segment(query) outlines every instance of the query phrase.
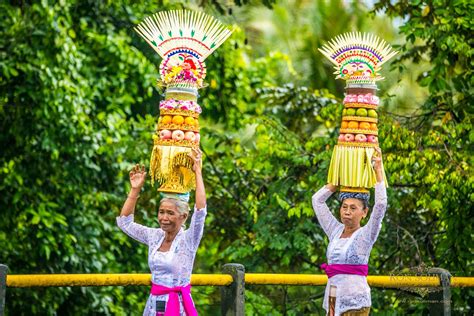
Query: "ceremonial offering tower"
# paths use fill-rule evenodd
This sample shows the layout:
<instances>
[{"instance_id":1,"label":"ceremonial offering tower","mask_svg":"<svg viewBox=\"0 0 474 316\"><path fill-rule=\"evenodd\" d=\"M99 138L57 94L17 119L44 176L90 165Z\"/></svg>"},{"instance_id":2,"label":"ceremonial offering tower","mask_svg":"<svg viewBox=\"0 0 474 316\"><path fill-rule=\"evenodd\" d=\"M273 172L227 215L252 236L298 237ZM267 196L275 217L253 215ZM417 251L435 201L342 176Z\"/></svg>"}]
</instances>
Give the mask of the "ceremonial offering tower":
<instances>
[{"instance_id":1,"label":"ceremonial offering tower","mask_svg":"<svg viewBox=\"0 0 474 316\"><path fill-rule=\"evenodd\" d=\"M163 59L160 65L160 79L157 84L165 88L165 100L160 102L160 116L158 121L150 164L150 174L152 183L157 182L160 186L158 190L163 192L178 193L186 193L195 188L195 180L192 168L193 160L188 156L193 147L198 147L200 142L199 119L201 108L198 104L198 89L203 88L206 71L204 60L226 40L233 33L228 28L214 18L203 13L181 10L176 11L163 11L152 15L136 26L136 30Z\"/></svg>"},{"instance_id":2,"label":"ceremonial offering tower","mask_svg":"<svg viewBox=\"0 0 474 316\"><path fill-rule=\"evenodd\" d=\"M342 79L346 81L346 92L340 132L337 143L333 152L328 175L328 182L334 185L339 186L342 192L350 192L369 193L368 189L374 187L376 180L375 172L371 163L372 157L378 144L378 116L377 109L379 105L379 99L376 95L377 88L376 82L383 79L379 73L381 65L390 59L397 53L384 41L371 34L363 33L347 33L337 37L322 48L320 52L330 60L335 66L336 79Z\"/></svg>"}]
</instances>

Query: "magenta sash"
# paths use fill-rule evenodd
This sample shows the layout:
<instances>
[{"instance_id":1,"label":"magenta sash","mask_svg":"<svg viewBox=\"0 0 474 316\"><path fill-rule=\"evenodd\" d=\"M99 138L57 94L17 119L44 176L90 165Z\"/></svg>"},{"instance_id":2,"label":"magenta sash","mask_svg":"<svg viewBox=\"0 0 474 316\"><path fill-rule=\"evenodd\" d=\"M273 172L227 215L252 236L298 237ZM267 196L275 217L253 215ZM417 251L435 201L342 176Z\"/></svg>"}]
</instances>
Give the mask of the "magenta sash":
<instances>
[{"instance_id":1,"label":"magenta sash","mask_svg":"<svg viewBox=\"0 0 474 316\"><path fill-rule=\"evenodd\" d=\"M178 293L181 293L184 309L187 316L199 316L191 298L191 285L189 284L185 286L168 287L159 285L152 283L151 291L151 295L169 295L168 300L166 305L165 316L175 316L179 315L180 311L180 305Z\"/></svg>"},{"instance_id":2,"label":"magenta sash","mask_svg":"<svg viewBox=\"0 0 474 316\"><path fill-rule=\"evenodd\" d=\"M357 265L345 264L328 264L324 263L320 266L322 270L324 270L328 277L329 278L339 274L347 274L367 276L368 274L368 265L366 264Z\"/></svg>"}]
</instances>

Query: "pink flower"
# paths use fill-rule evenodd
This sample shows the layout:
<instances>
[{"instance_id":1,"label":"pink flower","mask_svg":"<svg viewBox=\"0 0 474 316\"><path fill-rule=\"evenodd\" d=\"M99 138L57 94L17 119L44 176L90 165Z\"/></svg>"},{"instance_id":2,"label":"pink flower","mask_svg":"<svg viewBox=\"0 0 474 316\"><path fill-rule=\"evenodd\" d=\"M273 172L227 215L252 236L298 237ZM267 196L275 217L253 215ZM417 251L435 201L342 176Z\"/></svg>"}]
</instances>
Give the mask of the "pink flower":
<instances>
[{"instance_id":1,"label":"pink flower","mask_svg":"<svg viewBox=\"0 0 474 316\"><path fill-rule=\"evenodd\" d=\"M379 97L375 96L373 96L372 99L372 104L377 105L379 105L380 100Z\"/></svg>"},{"instance_id":2,"label":"pink flower","mask_svg":"<svg viewBox=\"0 0 474 316\"><path fill-rule=\"evenodd\" d=\"M372 100L372 94L366 94L364 97L364 103L370 104Z\"/></svg>"},{"instance_id":3,"label":"pink flower","mask_svg":"<svg viewBox=\"0 0 474 316\"><path fill-rule=\"evenodd\" d=\"M348 102L351 103L355 103L357 100L357 95L348 95Z\"/></svg>"}]
</instances>

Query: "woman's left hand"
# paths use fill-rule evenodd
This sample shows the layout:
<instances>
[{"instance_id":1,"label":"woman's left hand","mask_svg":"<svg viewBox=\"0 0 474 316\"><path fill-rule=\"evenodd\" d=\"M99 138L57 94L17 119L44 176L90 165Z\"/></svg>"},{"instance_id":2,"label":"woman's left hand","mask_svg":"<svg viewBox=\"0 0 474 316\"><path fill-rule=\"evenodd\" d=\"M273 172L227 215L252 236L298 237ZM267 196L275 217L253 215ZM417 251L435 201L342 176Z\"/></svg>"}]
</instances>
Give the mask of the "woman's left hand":
<instances>
[{"instance_id":1,"label":"woman's left hand","mask_svg":"<svg viewBox=\"0 0 474 316\"><path fill-rule=\"evenodd\" d=\"M375 147L375 152L372 158L374 169L377 171L381 171L382 169L382 152L380 148L379 147Z\"/></svg>"},{"instance_id":2,"label":"woman's left hand","mask_svg":"<svg viewBox=\"0 0 474 316\"><path fill-rule=\"evenodd\" d=\"M192 148L192 153L188 154L194 162L193 166L193 170L195 173L200 172L201 172L201 167L202 151L198 148Z\"/></svg>"},{"instance_id":3,"label":"woman's left hand","mask_svg":"<svg viewBox=\"0 0 474 316\"><path fill-rule=\"evenodd\" d=\"M198 210L204 209L206 206L206 197L205 188L202 175L201 168L202 151L198 148L192 148L192 152L188 154L194 162L193 169L195 173L196 183L196 190L195 192L196 196L195 201L195 205Z\"/></svg>"}]
</instances>

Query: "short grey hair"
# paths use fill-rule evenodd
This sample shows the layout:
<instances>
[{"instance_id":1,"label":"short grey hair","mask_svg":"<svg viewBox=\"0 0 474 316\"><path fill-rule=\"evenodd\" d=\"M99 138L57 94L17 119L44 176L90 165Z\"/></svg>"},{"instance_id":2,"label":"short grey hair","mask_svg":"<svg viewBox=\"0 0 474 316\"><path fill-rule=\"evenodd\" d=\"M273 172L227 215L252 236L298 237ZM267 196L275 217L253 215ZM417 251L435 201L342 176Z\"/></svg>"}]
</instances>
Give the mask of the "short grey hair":
<instances>
[{"instance_id":1,"label":"short grey hair","mask_svg":"<svg viewBox=\"0 0 474 316\"><path fill-rule=\"evenodd\" d=\"M179 213L182 215L184 214L189 215L190 208L188 203L177 199L171 198L162 198L160 202L160 207L163 202L167 202L171 203L175 205Z\"/></svg>"}]
</instances>

